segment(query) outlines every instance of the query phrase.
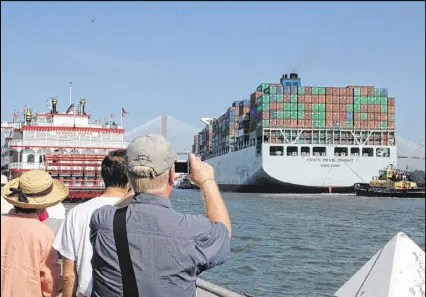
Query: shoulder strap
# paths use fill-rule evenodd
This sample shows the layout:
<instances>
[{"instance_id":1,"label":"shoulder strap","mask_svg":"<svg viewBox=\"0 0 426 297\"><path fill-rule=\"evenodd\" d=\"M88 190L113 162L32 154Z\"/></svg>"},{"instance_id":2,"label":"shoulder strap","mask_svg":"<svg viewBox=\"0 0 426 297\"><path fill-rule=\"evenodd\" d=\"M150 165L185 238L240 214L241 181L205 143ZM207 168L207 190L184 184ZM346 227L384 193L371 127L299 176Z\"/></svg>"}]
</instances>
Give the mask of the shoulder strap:
<instances>
[{"instance_id":1,"label":"shoulder strap","mask_svg":"<svg viewBox=\"0 0 426 297\"><path fill-rule=\"evenodd\" d=\"M128 297L139 297L137 285L131 258L130 255L126 224L126 218L127 206L116 210L114 217L113 224L113 231L116 248L121 272L123 288L123 296Z\"/></svg>"}]
</instances>

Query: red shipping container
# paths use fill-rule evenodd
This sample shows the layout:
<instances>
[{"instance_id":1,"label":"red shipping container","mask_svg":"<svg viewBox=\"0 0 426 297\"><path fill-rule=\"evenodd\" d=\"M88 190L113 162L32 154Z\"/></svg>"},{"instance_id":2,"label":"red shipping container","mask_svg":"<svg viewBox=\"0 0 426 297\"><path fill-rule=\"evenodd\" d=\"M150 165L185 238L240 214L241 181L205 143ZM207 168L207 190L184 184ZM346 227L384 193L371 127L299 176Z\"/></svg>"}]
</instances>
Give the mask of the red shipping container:
<instances>
[{"instance_id":1,"label":"red shipping container","mask_svg":"<svg viewBox=\"0 0 426 297\"><path fill-rule=\"evenodd\" d=\"M339 96L346 96L346 89L341 87L338 88Z\"/></svg>"},{"instance_id":2,"label":"red shipping container","mask_svg":"<svg viewBox=\"0 0 426 297\"><path fill-rule=\"evenodd\" d=\"M291 124L291 120L289 119L284 119L283 122L284 120L284 125L285 127L289 127Z\"/></svg>"},{"instance_id":3,"label":"red shipping container","mask_svg":"<svg viewBox=\"0 0 426 297\"><path fill-rule=\"evenodd\" d=\"M381 108L380 104L376 104L375 107L375 111L376 113L380 113L381 112Z\"/></svg>"},{"instance_id":4,"label":"red shipping container","mask_svg":"<svg viewBox=\"0 0 426 297\"><path fill-rule=\"evenodd\" d=\"M269 119L269 112L268 111L264 111L263 113L262 111L262 115L263 119Z\"/></svg>"},{"instance_id":5,"label":"red shipping container","mask_svg":"<svg viewBox=\"0 0 426 297\"><path fill-rule=\"evenodd\" d=\"M354 119L355 121L359 121L361 117L359 112L354 112Z\"/></svg>"},{"instance_id":6,"label":"red shipping container","mask_svg":"<svg viewBox=\"0 0 426 297\"><path fill-rule=\"evenodd\" d=\"M339 111L342 112L346 112L346 110L347 112L347 105L345 104L340 104ZM345 117L346 115L346 113L345 113Z\"/></svg>"},{"instance_id":7,"label":"red shipping container","mask_svg":"<svg viewBox=\"0 0 426 297\"><path fill-rule=\"evenodd\" d=\"M275 119L270 119L269 123L270 121L270 126L273 127L277 127L277 120Z\"/></svg>"},{"instance_id":8,"label":"red shipping container","mask_svg":"<svg viewBox=\"0 0 426 297\"><path fill-rule=\"evenodd\" d=\"M325 95L319 95L319 103L326 103L326 99Z\"/></svg>"},{"instance_id":9,"label":"red shipping container","mask_svg":"<svg viewBox=\"0 0 426 297\"><path fill-rule=\"evenodd\" d=\"M333 112L332 120L333 119L334 120L338 120L339 118L339 112Z\"/></svg>"},{"instance_id":10,"label":"red shipping container","mask_svg":"<svg viewBox=\"0 0 426 297\"><path fill-rule=\"evenodd\" d=\"M333 88L331 87L326 87L326 95L333 95Z\"/></svg>"},{"instance_id":11,"label":"red shipping container","mask_svg":"<svg viewBox=\"0 0 426 297\"><path fill-rule=\"evenodd\" d=\"M368 88L366 87L362 87L360 88L361 90L361 96L368 96Z\"/></svg>"},{"instance_id":12,"label":"red shipping container","mask_svg":"<svg viewBox=\"0 0 426 297\"><path fill-rule=\"evenodd\" d=\"M395 123L393 122L388 122L388 128L391 129L395 129Z\"/></svg>"},{"instance_id":13,"label":"red shipping container","mask_svg":"<svg viewBox=\"0 0 426 297\"><path fill-rule=\"evenodd\" d=\"M312 95L312 87L305 87L305 95L309 95L308 96Z\"/></svg>"},{"instance_id":14,"label":"red shipping container","mask_svg":"<svg viewBox=\"0 0 426 297\"><path fill-rule=\"evenodd\" d=\"M298 127L299 127L303 128L305 123L305 120L298 120Z\"/></svg>"},{"instance_id":15,"label":"red shipping container","mask_svg":"<svg viewBox=\"0 0 426 297\"><path fill-rule=\"evenodd\" d=\"M311 113L312 109L312 104L310 103L305 103L305 109L306 111L310 111Z\"/></svg>"},{"instance_id":16,"label":"red shipping container","mask_svg":"<svg viewBox=\"0 0 426 297\"><path fill-rule=\"evenodd\" d=\"M357 129L361 128L361 122L359 121L354 121L354 128L359 128Z\"/></svg>"},{"instance_id":17,"label":"red shipping container","mask_svg":"<svg viewBox=\"0 0 426 297\"><path fill-rule=\"evenodd\" d=\"M388 97L388 108L390 106L394 106L395 104L395 98L391 97Z\"/></svg>"},{"instance_id":18,"label":"red shipping container","mask_svg":"<svg viewBox=\"0 0 426 297\"><path fill-rule=\"evenodd\" d=\"M332 112L330 111L331 112L326 112L326 120L331 120L332 118Z\"/></svg>"},{"instance_id":19,"label":"red shipping container","mask_svg":"<svg viewBox=\"0 0 426 297\"><path fill-rule=\"evenodd\" d=\"M319 96L317 95L312 95L312 103L318 103L319 101Z\"/></svg>"},{"instance_id":20,"label":"red shipping container","mask_svg":"<svg viewBox=\"0 0 426 297\"><path fill-rule=\"evenodd\" d=\"M328 128L332 128L333 126L333 121L331 120L327 120L326 123L326 127Z\"/></svg>"},{"instance_id":21,"label":"red shipping container","mask_svg":"<svg viewBox=\"0 0 426 297\"><path fill-rule=\"evenodd\" d=\"M332 104L333 102L333 97L328 95L326 97L326 104Z\"/></svg>"},{"instance_id":22,"label":"red shipping container","mask_svg":"<svg viewBox=\"0 0 426 297\"><path fill-rule=\"evenodd\" d=\"M390 106L389 108L388 106L388 114L395 114L395 107L394 106Z\"/></svg>"},{"instance_id":23,"label":"red shipping container","mask_svg":"<svg viewBox=\"0 0 426 297\"><path fill-rule=\"evenodd\" d=\"M305 103L305 95L299 95L298 98L298 103Z\"/></svg>"},{"instance_id":24,"label":"red shipping container","mask_svg":"<svg viewBox=\"0 0 426 297\"><path fill-rule=\"evenodd\" d=\"M375 88L372 86L367 87L368 91L366 92L368 92L368 96L375 96Z\"/></svg>"},{"instance_id":25,"label":"red shipping container","mask_svg":"<svg viewBox=\"0 0 426 297\"><path fill-rule=\"evenodd\" d=\"M291 122L290 123L291 127L297 127L297 120L295 119L290 120Z\"/></svg>"},{"instance_id":26,"label":"red shipping container","mask_svg":"<svg viewBox=\"0 0 426 297\"><path fill-rule=\"evenodd\" d=\"M310 111L305 111L305 119L308 120L308 119L311 120L312 118L312 112Z\"/></svg>"},{"instance_id":27,"label":"red shipping container","mask_svg":"<svg viewBox=\"0 0 426 297\"><path fill-rule=\"evenodd\" d=\"M310 120L306 120L305 118L305 127L307 128L311 128L312 124L312 120L308 119Z\"/></svg>"},{"instance_id":28,"label":"red shipping container","mask_svg":"<svg viewBox=\"0 0 426 297\"><path fill-rule=\"evenodd\" d=\"M366 104L361 104L361 112L363 113L368 112L368 105Z\"/></svg>"},{"instance_id":29,"label":"red shipping container","mask_svg":"<svg viewBox=\"0 0 426 297\"><path fill-rule=\"evenodd\" d=\"M305 103L312 103L312 95L308 95L310 96L306 96L305 99Z\"/></svg>"},{"instance_id":30,"label":"red shipping container","mask_svg":"<svg viewBox=\"0 0 426 297\"><path fill-rule=\"evenodd\" d=\"M284 107L284 103L277 103L277 109L280 111L282 111Z\"/></svg>"},{"instance_id":31,"label":"red shipping container","mask_svg":"<svg viewBox=\"0 0 426 297\"><path fill-rule=\"evenodd\" d=\"M382 121L386 121L388 118L387 113L382 113L380 114L380 118Z\"/></svg>"},{"instance_id":32,"label":"red shipping container","mask_svg":"<svg viewBox=\"0 0 426 297\"><path fill-rule=\"evenodd\" d=\"M374 106L372 105L367 105L368 107L368 113L373 113L374 111Z\"/></svg>"},{"instance_id":33,"label":"red shipping container","mask_svg":"<svg viewBox=\"0 0 426 297\"><path fill-rule=\"evenodd\" d=\"M333 99L333 104L339 104L340 102L340 97L336 96L334 96Z\"/></svg>"},{"instance_id":34,"label":"red shipping container","mask_svg":"<svg viewBox=\"0 0 426 297\"><path fill-rule=\"evenodd\" d=\"M277 108L277 103L275 102L270 102L270 110L276 110Z\"/></svg>"}]
</instances>

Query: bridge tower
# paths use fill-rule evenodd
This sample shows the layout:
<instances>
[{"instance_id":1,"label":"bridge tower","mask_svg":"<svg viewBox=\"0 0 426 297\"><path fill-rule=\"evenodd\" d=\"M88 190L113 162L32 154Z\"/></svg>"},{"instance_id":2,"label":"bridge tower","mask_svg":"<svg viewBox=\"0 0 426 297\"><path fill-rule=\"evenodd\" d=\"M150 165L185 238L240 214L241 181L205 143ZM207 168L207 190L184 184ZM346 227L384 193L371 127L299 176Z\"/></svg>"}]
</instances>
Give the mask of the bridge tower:
<instances>
[{"instance_id":1,"label":"bridge tower","mask_svg":"<svg viewBox=\"0 0 426 297\"><path fill-rule=\"evenodd\" d=\"M162 113L161 120L161 134L167 141L167 115L166 113Z\"/></svg>"}]
</instances>

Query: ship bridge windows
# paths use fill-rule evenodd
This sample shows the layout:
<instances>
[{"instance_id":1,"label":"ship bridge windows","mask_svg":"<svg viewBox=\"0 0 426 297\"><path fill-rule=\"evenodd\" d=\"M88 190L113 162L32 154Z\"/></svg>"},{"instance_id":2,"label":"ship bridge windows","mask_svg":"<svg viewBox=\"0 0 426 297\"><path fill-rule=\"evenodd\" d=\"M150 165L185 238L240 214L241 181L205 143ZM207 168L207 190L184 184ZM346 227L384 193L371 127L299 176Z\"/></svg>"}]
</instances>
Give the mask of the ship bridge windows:
<instances>
[{"instance_id":1,"label":"ship bridge windows","mask_svg":"<svg viewBox=\"0 0 426 297\"><path fill-rule=\"evenodd\" d=\"M301 147L301 155L304 156L310 156L310 147Z\"/></svg>"},{"instance_id":2,"label":"ship bridge windows","mask_svg":"<svg viewBox=\"0 0 426 297\"><path fill-rule=\"evenodd\" d=\"M374 149L372 148L368 148L368 147L366 148L362 148L362 156L367 157L373 157L374 155Z\"/></svg>"},{"instance_id":3,"label":"ship bridge windows","mask_svg":"<svg viewBox=\"0 0 426 297\"><path fill-rule=\"evenodd\" d=\"M283 156L284 154L284 147L282 146L270 146L269 150L270 156Z\"/></svg>"},{"instance_id":4,"label":"ship bridge windows","mask_svg":"<svg viewBox=\"0 0 426 297\"><path fill-rule=\"evenodd\" d=\"M350 149L351 155L352 156L359 156L360 154L360 149L357 147L353 147Z\"/></svg>"},{"instance_id":5,"label":"ship bridge windows","mask_svg":"<svg viewBox=\"0 0 426 297\"><path fill-rule=\"evenodd\" d=\"M324 147L313 147L313 155L316 156L326 156L326 148Z\"/></svg>"},{"instance_id":6,"label":"ship bridge windows","mask_svg":"<svg viewBox=\"0 0 426 297\"><path fill-rule=\"evenodd\" d=\"M287 156L298 156L298 147L294 146L288 146L287 149Z\"/></svg>"},{"instance_id":7,"label":"ship bridge windows","mask_svg":"<svg viewBox=\"0 0 426 297\"><path fill-rule=\"evenodd\" d=\"M335 147L334 150L334 156L348 156L348 147Z\"/></svg>"},{"instance_id":8,"label":"ship bridge windows","mask_svg":"<svg viewBox=\"0 0 426 297\"><path fill-rule=\"evenodd\" d=\"M390 157L390 149L388 148L377 148L376 151L376 156L379 157Z\"/></svg>"}]
</instances>

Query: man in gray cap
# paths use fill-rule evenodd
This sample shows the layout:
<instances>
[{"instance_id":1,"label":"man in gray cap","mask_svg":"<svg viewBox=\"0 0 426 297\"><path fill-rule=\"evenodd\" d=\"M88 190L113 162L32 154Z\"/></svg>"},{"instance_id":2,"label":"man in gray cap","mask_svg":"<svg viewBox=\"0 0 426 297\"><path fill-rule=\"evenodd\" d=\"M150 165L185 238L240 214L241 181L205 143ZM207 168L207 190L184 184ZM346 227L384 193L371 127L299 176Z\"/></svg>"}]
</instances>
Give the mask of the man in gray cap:
<instances>
[{"instance_id":1,"label":"man in gray cap","mask_svg":"<svg viewBox=\"0 0 426 297\"><path fill-rule=\"evenodd\" d=\"M193 155L189 155L191 171L190 179L201 188L204 197L207 216L182 214L173 210L169 199L174 183L174 162L177 156L170 145L162 136L154 135L135 138L127 149L126 159L129 181L135 194L126 207L104 206L94 212L90 223L93 252L92 264L93 272L93 286L92 297L108 296L113 297L127 297L148 296L152 297L169 296L181 297L196 296L196 280L199 274L225 262L230 252L231 227L230 218L215 181L213 168Z\"/></svg>"}]
</instances>

